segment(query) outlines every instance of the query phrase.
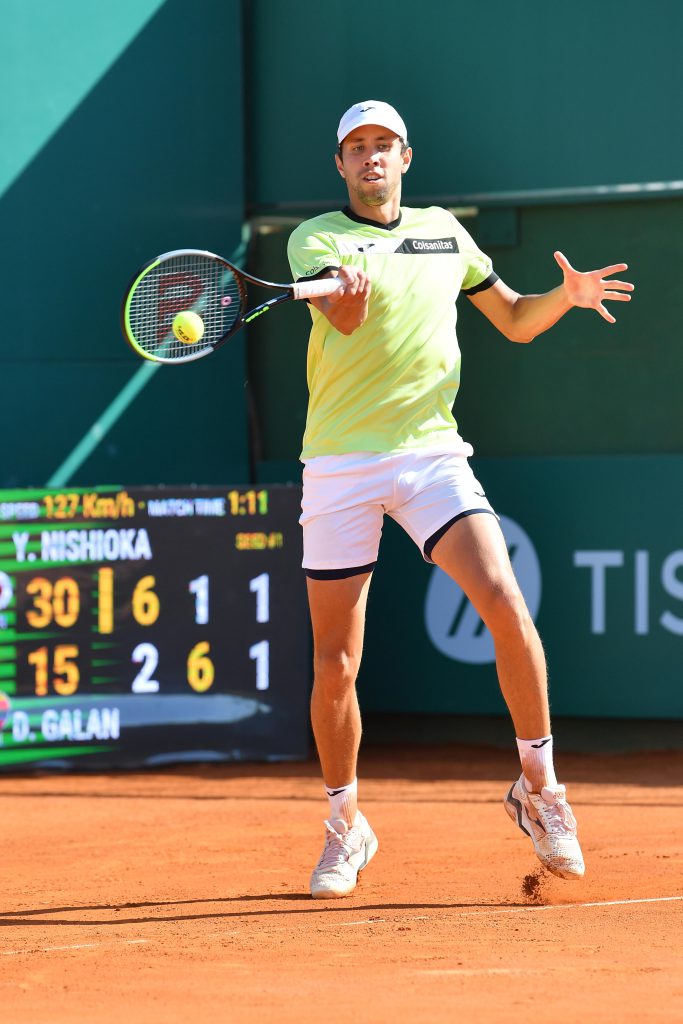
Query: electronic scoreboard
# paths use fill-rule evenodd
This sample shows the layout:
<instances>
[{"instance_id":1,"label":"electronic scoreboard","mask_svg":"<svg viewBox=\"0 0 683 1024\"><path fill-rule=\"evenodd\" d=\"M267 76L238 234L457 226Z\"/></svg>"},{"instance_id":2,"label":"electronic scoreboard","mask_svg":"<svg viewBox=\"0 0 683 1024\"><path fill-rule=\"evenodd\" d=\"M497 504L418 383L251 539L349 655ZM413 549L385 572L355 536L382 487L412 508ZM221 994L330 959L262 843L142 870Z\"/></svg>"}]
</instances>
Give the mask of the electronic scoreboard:
<instances>
[{"instance_id":1,"label":"electronic scoreboard","mask_svg":"<svg viewBox=\"0 0 683 1024\"><path fill-rule=\"evenodd\" d=\"M65 490L0 491L0 769L27 766L98 767L156 765L182 760L274 759L305 757L308 743L309 645L299 525L301 489L288 486L250 487L246 486L153 488L94 487Z\"/></svg>"}]
</instances>

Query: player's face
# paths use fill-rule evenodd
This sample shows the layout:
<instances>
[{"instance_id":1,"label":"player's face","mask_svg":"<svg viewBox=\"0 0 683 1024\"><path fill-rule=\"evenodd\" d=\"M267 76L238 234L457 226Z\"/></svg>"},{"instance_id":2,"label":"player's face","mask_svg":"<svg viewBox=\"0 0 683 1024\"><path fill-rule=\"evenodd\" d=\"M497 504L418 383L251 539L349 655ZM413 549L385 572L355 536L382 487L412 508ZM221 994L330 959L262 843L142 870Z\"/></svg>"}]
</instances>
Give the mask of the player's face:
<instances>
[{"instance_id":1,"label":"player's face","mask_svg":"<svg viewBox=\"0 0 683 1024\"><path fill-rule=\"evenodd\" d=\"M350 133L342 142L342 155L335 157L339 173L346 182L350 196L366 206L375 207L384 205L400 194L401 177L408 169L413 154L409 147L401 154L401 141L395 133L379 125L365 125Z\"/></svg>"}]
</instances>

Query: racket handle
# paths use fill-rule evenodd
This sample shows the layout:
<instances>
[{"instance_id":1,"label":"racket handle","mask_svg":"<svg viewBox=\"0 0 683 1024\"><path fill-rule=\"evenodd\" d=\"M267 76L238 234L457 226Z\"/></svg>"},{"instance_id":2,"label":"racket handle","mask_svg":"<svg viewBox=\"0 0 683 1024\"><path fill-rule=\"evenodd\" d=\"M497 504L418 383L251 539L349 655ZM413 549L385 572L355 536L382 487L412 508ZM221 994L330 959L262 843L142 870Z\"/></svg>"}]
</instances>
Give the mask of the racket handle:
<instances>
[{"instance_id":1,"label":"racket handle","mask_svg":"<svg viewBox=\"0 0 683 1024\"><path fill-rule=\"evenodd\" d=\"M294 299L305 299L330 295L343 287L343 282L338 278L327 278L311 281L301 281L293 285L293 295Z\"/></svg>"}]
</instances>

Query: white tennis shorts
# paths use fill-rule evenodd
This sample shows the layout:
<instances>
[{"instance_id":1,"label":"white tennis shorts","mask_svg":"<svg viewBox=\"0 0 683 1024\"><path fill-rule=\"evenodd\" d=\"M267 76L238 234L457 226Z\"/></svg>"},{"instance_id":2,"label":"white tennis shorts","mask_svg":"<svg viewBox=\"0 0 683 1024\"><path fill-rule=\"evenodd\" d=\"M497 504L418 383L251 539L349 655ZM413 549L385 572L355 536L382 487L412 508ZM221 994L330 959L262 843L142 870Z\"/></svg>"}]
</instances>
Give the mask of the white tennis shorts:
<instances>
[{"instance_id":1,"label":"white tennis shorts","mask_svg":"<svg viewBox=\"0 0 683 1024\"><path fill-rule=\"evenodd\" d=\"M403 452L382 454L366 452L316 457L306 461L303 473L302 525L304 540L303 566L308 576L315 578L342 578L372 570L377 560L384 514L389 515L407 532L420 549L426 561L431 562L431 551L438 540L457 519L476 512L495 513L464 455L434 454L413 450Z\"/></svg>"}]
</instances>

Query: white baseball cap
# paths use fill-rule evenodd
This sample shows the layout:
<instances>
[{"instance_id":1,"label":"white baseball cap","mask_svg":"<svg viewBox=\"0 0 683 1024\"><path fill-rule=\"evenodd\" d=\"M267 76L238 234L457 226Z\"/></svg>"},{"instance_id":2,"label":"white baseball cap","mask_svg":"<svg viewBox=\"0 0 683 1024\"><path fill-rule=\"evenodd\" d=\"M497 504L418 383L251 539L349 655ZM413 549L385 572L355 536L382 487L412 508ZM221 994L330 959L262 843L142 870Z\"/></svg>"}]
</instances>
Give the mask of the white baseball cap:
<instances>
[{"instance_id":1,"label":"white baseball cap","mask_svg":"<svg viewBox=\"0 0 683 1024\"><path fill-rule=\"evenodd\" d=\"M344 113L340 121L337 134L339 144L352 131L365 124L377 124L394 132L405 141L407 137L407 129L405 123L394 107L383 101L367 100L355 104Z\"/></svg>"}]
</instances>

